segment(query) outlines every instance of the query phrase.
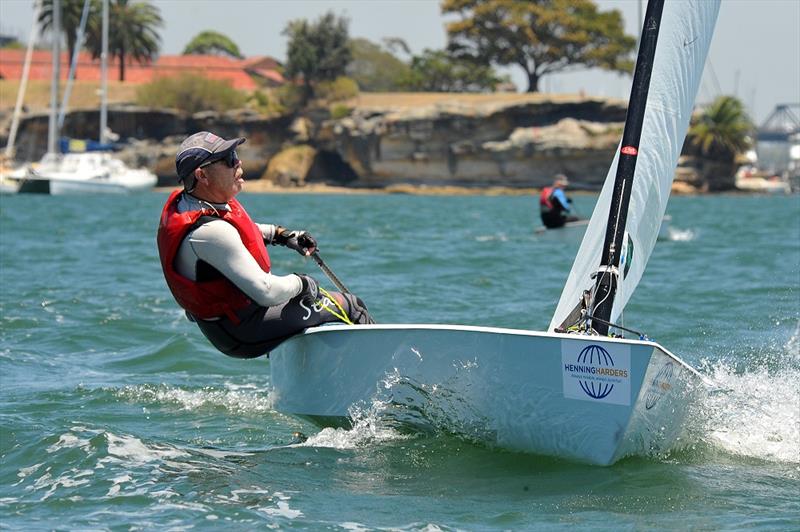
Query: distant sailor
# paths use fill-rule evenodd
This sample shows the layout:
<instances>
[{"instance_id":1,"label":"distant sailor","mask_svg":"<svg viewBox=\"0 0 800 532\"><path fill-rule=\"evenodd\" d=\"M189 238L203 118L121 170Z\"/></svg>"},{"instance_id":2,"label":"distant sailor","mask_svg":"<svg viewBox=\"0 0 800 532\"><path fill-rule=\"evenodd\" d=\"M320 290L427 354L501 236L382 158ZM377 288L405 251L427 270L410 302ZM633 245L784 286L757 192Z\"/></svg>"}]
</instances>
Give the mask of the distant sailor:
<instances>
[{"instance_id":1,"label":"distant sailor","mask_svg":"<svg viewBox=\"0 0 800 532\"><path fill-rule=\"evenodd\" d=\"M556 174L554 178L552 186L543 188L540 194L539 200L541 220L545 227L550 228L556 228L564 226L568 222L578 221L580 218L571 214L571 205L572 201L565 195L564 188L568 186L569 182L566 176L562 174Z\"/></svg>"},{"instance_id":2,"label":"distant sailor","mask_svg":"<svg viewBox=\"0 0 800 532\"><path fill-rule=\"evenodd\" d=\"M187 137L180 146L176 158L177 175L184 188L170 195L162 211L157 237L158 250L167 284L176 300L214 346L227 355L240 358L252 358L266 354L283 341L309 327L323 323L348 320L358 324L373 323L363 302L353 295L333 292L328 297L321 294L315 279L306 274L273 275L266 245L282 245L307 256L316 250L316 241L306 231L293 231L277 225L254 223L235 197L242 189L244 172L236 149L246 138L224 139L210 132L203 131Z\"/></svg>"}]
</instances>

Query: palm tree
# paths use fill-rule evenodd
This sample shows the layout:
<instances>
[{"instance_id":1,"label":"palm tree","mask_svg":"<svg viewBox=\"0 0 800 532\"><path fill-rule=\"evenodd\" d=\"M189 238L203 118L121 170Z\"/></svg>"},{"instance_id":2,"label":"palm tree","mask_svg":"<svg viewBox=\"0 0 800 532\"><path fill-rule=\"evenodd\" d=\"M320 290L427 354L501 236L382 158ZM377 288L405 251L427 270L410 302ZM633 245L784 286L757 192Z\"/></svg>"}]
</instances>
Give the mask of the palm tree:
<instances>
[{"instance_id":1,"label":"palm tree","mask_svg":"<svg viewBox=\"0 0 800 532\"><path fill-rule=\"evenodd\" d=\"M85 0L61 0L61 30L66 36L68 56L71 59L76 47L77 32L80 25ZM52 29L53 17L53 0L43 0L42 8L39 15L39 23L43 33ZM91 0L89 16L91 21L93 13L97 12L97 5L96 0Z\"/></svg>"},{"instance_id":2,"label":"palm tree","mask_svg":"<svg viewBox=\"0 0 800 532\"><path fill-rule=\"evenodd\" d=\"M160 45L160 37L156 29L164 25L158 8L146 1L128 0L109 0L109 52L111 56L119 58L119 81L125 81L125 62L133 60L139 63L145 63L151 61L157 55ZM100 57L102 49L102 21L100 16L95 16L89 21L87 33L87 46L91 51L94 58Z\"/></svg>"},{"instance_id":3,"label":"palm tree","mask_svg":"<svg viewBox=\"0 0 800 532\"><path fill-rule=\"evenodd\" d=\"M750 147L750 135L755 127L746 112L741 101L732 96L719 96L709 107L705 109L696 121L692 124L688 133L688 139L692 147L699 150L700 154L706 157L722 161L733 161L736 155L745 151Z\"/></svg>"},{"instance_id":4,"label":"palm tree","mask_svg":"<svg viewBox=\"0 0 800 532\"><path fill-rule=\"evenodd\" d=\"M242 59L243 57L237 45L231 39L224 35L214 31L208 30L200 33L194 37L184 49L183 55L202 54L222 55L231 57L235 59Z\"/></svg>"},{"instance_id":5,"label":"palm tree","mask_svg":"<svg viewBox=\"0 0 800 532\"><path fill-rule=\"evenodd\" d=\"M698 156L706 161L700 163L708 190L724 190L733 188L735 184L734 176L737 168L736 157L750 147L754 126L747 114L742 103L737 98L730 96L720 96L693 121L686 138L687 154Z\"/></svg>"}]
</instances>

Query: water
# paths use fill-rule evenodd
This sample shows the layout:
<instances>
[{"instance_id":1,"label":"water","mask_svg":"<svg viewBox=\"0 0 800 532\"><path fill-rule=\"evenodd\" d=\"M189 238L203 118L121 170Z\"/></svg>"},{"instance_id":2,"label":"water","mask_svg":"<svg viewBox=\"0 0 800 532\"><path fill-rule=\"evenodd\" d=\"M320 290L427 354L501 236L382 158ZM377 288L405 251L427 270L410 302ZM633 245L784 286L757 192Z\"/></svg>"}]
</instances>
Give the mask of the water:
<instances>
[{"instance_id":1,"label":"water","mask_svg":"<svg viewBox=\"0 0 800 532\"><path fill-rule=\"evenodd\" d=\"M0 202L0 461L0 527L10 529L257 528L439 530L539 529L800 529L800 202L797 197L678 197L671 199L672 239L658 244L640 286L625 315L626 325L646 332L728 389L698 406L705 429L689 449L659 457L629 458L607 469L484 448L447 433L400 433L372 413L365 413L352 430L322 429L270 409L268 360L235 360L216 353L176 307L162 279L153 237L164 193L124 197L1 197ZM363 297L380 322L454 323L540 329L546 328L579 243L577 239L537 235L534 197L441 197L242 194L241 199L255 219L310 230L319 240L323 257L349 288ZM271 253L276 272L306 271L324 279L311 260L277 248ZM595 198L581 195L575 201L581 212L590 213ZM293 443L295 431L310 436L304 444Z\"/></svg>"}]
</instances>

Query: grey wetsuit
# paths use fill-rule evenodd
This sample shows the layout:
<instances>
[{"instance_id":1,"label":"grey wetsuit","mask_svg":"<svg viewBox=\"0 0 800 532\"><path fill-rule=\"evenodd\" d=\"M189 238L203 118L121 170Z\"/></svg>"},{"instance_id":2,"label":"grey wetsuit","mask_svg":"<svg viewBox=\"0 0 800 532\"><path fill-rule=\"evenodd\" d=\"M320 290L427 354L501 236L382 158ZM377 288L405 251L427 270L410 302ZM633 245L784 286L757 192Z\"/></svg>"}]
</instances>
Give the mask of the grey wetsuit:
<instances>
[{"instance_id":1,"label":"grey wetsuit","mask_svg":"<svg viewBox=\"0 0 800 532\"><path fill-rule=\"evenodd\" d=\"M226 317L210 320L202 320L190 315L213 345L227 355L243 358L250 358L263 355L283 341L306 328L326 322L341 321L325 307L335 308L329 301L314 305L301 301L302 280L295 274L280 276L263 271L243 243L235 227L222 219L209 219L187 234L180 246L175 261L175 268L181 275L192 280L203 280L222 275L240 289L253 302L250 306L238 312L240 323L234 323ZM339 296L350 319L357 323L368 323L368 316L362 302L357 298L348 294L333 293L334 298ZM209 203L184 193L178 204L178 212L206 209L222 212L230 209L227 204ZM257 224L266 243L272 244L277 226L270 224Z\"/></svg>"}]
</instances>

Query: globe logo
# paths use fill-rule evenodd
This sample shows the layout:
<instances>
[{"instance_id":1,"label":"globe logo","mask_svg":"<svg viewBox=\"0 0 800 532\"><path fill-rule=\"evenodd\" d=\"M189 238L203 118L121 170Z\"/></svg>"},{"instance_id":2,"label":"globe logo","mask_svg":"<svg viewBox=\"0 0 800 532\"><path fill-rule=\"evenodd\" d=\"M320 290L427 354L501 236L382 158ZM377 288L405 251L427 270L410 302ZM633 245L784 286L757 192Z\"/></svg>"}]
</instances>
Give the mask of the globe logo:
<instances>
[{"instance_id":1,"label":"globe logo","mask_svg":"<svg viewBox=\"0 0 800 532\"><path fill-rule=\"evenodd\" d=\"M578 355L577 362L581 364L593 365L605 367L614 367L614 363L613 359L606 349L598 345L589 345L582 350ZM614 387L613 383L590 380L579 380L579 384L582 390L590 397L597 399L602 399L606 397L610 394Z\"/></svg>"}]
</instances>

